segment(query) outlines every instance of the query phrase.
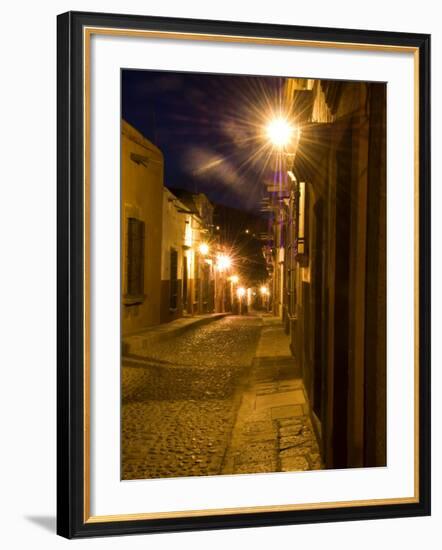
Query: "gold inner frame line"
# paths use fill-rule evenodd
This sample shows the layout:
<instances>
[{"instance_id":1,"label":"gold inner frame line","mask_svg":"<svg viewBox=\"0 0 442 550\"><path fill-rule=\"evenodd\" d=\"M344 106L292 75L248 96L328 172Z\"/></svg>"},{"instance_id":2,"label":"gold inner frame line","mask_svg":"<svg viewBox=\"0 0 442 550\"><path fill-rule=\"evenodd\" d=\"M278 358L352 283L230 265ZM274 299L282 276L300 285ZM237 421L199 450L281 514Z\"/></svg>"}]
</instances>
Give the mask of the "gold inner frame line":
<instances>
[{"instance_id":1,"label":"gold inner frame line","mask_svg":"<svg viewBox=\"0 0 442 550\"><path fill-rule=\"evenodd\" d=\"M84 523L93 523L171 518L198 517L220 515L266 512L312 510L319 509L415 503L419 501L419 233L419 51L417 47L355 43L272 38L266 37L248 37L232 35L123 29L117 29L105 27L83 27L83 48L84 138L83 160L84 176L84 305L84 441ZM91 516L90 467L90 297L90 132L91 37L97 35L219 42L242 43L294 47L327 48L361 51L371 51L397 53L412 53L414 65L414 220L415 227L414 259L414 495L409 497L295 504L178 511L95 516Z\"/></svg>"}]
</instances>

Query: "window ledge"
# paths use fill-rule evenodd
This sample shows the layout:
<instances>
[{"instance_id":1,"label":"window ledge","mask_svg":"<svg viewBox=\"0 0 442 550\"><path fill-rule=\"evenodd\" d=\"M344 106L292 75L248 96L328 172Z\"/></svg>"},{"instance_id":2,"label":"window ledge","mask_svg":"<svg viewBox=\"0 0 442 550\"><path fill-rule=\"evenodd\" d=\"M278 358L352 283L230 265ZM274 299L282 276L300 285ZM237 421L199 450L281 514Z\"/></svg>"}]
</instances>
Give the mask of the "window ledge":
<instances>
[{"instance_id":1,"label":"window ledge","mask_svg":"<svg viewBox=\"0 0 442 550\"><path fill-rule=\"evenodd\" d=\"M127 306L138 305L144 302L146 295L142 294L144 295L124 295L123 298L123 304Z\"/></svg>"}]
</instances>

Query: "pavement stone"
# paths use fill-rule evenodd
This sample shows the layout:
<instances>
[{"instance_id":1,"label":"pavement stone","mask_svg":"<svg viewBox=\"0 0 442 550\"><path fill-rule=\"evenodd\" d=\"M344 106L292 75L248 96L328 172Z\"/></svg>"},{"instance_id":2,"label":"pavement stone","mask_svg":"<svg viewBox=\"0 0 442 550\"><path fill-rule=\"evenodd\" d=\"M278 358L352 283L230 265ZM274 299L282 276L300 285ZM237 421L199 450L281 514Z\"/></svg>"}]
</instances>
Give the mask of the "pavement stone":
<instances>
[{"instance_id":1,"label":"pavement stone","mask_svg":"<svg viewBox=\"0 0 442 550\"><path fill-rule=\"evenodd\" d=\"M122 480L231 474L242 474L322 469L320 453L308 412L308 405L302 383L297 375L292 356L287 356L286 343L281 347L284 337L280 324L256 317L228 316L208 324L188 329L171 341L163 340L139 346L137 356L123 357L122 378ZM272 359L275 343L273 337L282 351Z\"/></svg>"},{"instance_id":2,"label":"pavement stone","mask_svg":"<svg viewBox=\"0 0 442 550\"><path fill-rule=\"evenodd\" d=\"M161 341L152 346L142 348L145 355L137 358L123 358L122 377L122 480L211 475L220 475L240 400L242 381L249 371L254 357L261 327L260 318L232 317L224 318L203 326L195 327L176 337L173 342Z\"/></svg>"},{"instance_id":3,"label":"pavement stone","mask_svg":"<svg viewBox=\"0 0 442 550\"><path fill-rule=\"evenodd\" d=\"M288 338L284 333L282 327L272 323L267 331L264 326L258 347L259 357L255 358L254 365L248 387L245 391L238 413L230 444L224 463L223 473L234 474L315 470L323 467L318 445L309 414L309 408L302 381L299 377L291 356L287 356ZM272 360L271 355L277 347L280 351ZM256 456L261 456L261 461L256 461ZM254 449L261 449L254 455Z\"/></svg>"}]
</instances>

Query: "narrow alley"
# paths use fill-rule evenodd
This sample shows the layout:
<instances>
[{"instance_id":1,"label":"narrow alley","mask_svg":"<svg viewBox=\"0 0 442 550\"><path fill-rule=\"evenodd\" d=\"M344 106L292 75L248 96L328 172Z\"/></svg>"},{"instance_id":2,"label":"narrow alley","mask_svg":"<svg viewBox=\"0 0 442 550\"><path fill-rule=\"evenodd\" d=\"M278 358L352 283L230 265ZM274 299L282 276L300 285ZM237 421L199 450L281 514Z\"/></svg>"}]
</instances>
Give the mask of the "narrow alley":
<instances>
[{"instance_id":1,"label":"narrow alley","mask_svg":"<svg viewBox=\"0 0 442 550\"><path fill-rule=\"evenodd\" d=\"M387 466L386 285L386 83L302 78L182 73L122 70L120 267L121 355L121 477L125 480Z\"/></svg>"},{"instance_id":2,"label":"narrow alley","mask_svg":"<svg viewBox=\"0 0 442 550\"><path fill-rule=\"evenodd\" d=\"M208 316L207 324L193 323L183 330L179 323L174 323L182 330L178 333L170 326L166 336L159 330L150 330L126 340L126 353L123 358L122 431L122 479L128 479L250 473L317 469L321 467L319 450L309 418L308 409L301 379L297 377L293 359L288 348L288 339L279 320L266 314L253 316Z\"/></svg>"}]
</instances>

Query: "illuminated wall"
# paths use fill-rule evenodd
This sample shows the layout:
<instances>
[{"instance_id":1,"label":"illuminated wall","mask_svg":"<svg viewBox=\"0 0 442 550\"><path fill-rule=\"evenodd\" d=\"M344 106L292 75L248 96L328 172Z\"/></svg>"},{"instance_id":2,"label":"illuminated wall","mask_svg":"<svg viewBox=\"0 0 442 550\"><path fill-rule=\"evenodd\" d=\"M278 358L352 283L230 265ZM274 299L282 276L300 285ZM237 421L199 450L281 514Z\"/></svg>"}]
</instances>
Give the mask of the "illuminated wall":
<instances>
[{"instance_id":1,"label":"illuminated wall","mask_svg":"<svg viewBox=\"0 0 442 550\"><path fill-rule=\"evenodd\" d=\"M121 143L121 230L122 334L126 335L160 323L160 284L163 178L163 156L160 150L126 122L122 120Z\"/></svg>"}]
</instances>

